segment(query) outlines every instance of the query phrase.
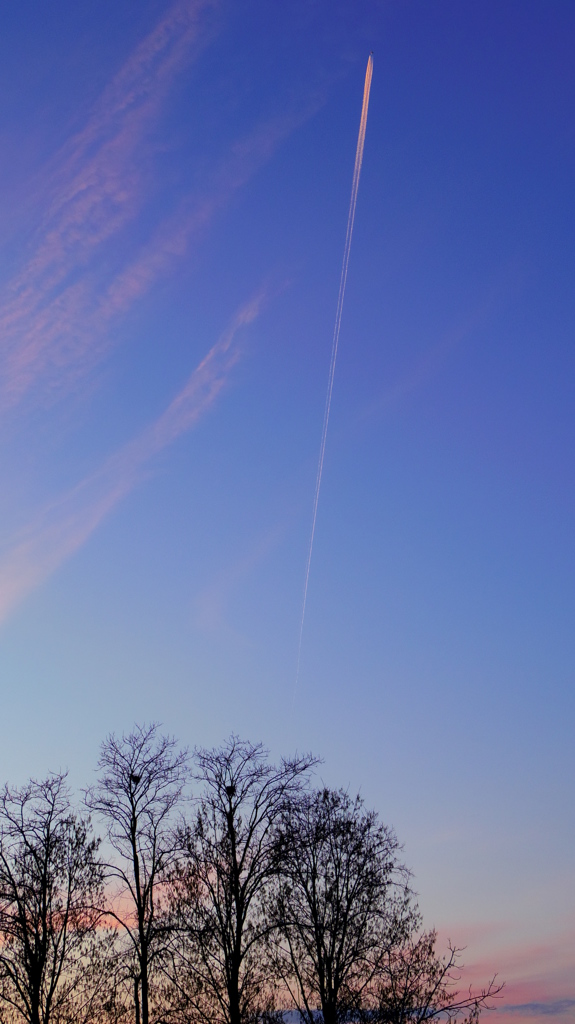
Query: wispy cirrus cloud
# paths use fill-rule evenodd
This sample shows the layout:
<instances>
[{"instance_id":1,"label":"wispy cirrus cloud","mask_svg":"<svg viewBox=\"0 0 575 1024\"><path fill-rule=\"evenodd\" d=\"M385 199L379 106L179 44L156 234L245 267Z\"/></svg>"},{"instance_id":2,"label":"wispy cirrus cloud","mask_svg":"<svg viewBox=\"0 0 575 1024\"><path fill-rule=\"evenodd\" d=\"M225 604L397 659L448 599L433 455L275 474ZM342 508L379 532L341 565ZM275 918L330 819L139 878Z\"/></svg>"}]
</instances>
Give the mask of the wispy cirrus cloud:
<instances>
[{"instance_id":1,"label":"wispy cirrus cloud","mask_svg":"<svg viewBox=\"0 0 575 1024\"><path fill-rule=\"evenodd\" d=\"M225 567L198 596L195 602L195 624L197 628L206 633L224 632L245 643L245 638L229 626L225 618L226 605L235 588L254 571L257 566L268 557L284 538L287 528L287 521L283 520L256 537L242 555L231 564Z\"/></svg>"},{"instance_id":2,"label":"wispy cirrus cloud","mask_svg":"<svg viewBox=\"0 0 575 1024\"><path fill-rule=\"evenodd\" d=\"M177 0L138 46L103 93L82 130L65 144L46 172L44 211L26 262L7 285L0 299L0 368L2 375L0 398L3 406L15 404L41 380L44 390L67 387L82 370L100 356L105 346L95 340L105 325L98 313L98 297L102 282L102 256L109 256L109 246L140 212L151 191L142 154L150 132L157 121L177 77L207 43L212 31L208 15L214 8L215 0Z\"/></svg>"},{"instance_id":3,"label":"wispy cirrus cloud","mask_svg":"<svg viewBox=\"0 0 575 1024\"><path fill-rule=\"evenodd\" d=\"M266 291L261 291L237 311L231 323L191 375L185 385L161 415L141 433L109 458L102 467L44 509L41 515L18 535L6 548L0 559L0 623L31 592L39 586L67 559L83 545L106 516L144 477L154 456L191 428L207 413L229 381L231 371L242 354L237 333L256 319L266 298Z\"/></svg>"},{"instance_id":4,"label":"wispy cirrus cloud","mask_svg":"<svg viewBox=\"0 0 575 1024\"><path fill-rule=\"evenodd\" d=\"M212 172L209 190L200 195L187 196L179 205L176 211L159 225L146 244L142 246L134 258L116 276L103 294L99 304L98 315L106 319L119 315L126 310L145 293L157 278L167 273L189 251L191 240L199 238L214 216L272 155L285 138L317 110L319 100L313 99L303 110L258 124L249 135L233 144L219 166Z\"/></svg>"},{"instance_id":5,"label":"wispy cirrus cloud","mask_svg":"<svg viewBox=\"0 0 575 1024\"><path fill-rule=\"evenodd\" d=\"M187 194L170 213L154 217L148 206L155 187L142 156L179 72L193 60L213 35L212 15L218 0L178 0L138 47L102 95L85 126L57 155L47 176L49 199L28 260L0 294L0 410L16 406L27 398L44 403L71 391L110 350L116 323L151 287L189 253L193 241L199 239L213 217L273 153L282 140L317 109L320 101L315 97L300 111L260 124L227 150L203 191ZM148 240L136 239L131 230L147 203Z\"/></svg>"},{"instance_id":6,"label":"wispy cirrus cloud","mask_svg":"<svg viewBox=\"0 0 575 1024\"><path fill-rule=\"evenodd\" d=\"M461 924L450 929L441 928L441 942L445 945L447 936L462 937L461 944L468 943L465 955L465 968L462 974L462 987L470 984L479 989L496 971L498 980L504 981L505 987L492 1012L495 1018L500 1014L510 1015L519 1022L523 1018L532 1022L533 1018L553 1016L558 1023L565 1024L575 1018L574 966L575 962L575 932L571 929L559 931L542 941L527 941L517 937L515 926L491 923L475 927Z\"/></svg>"},{"instance_id":7,"label":"wispy cirrus cloud","mask_svg":"<svg viewBox=\"0 0 575 1024\"><path fill-rule=\"evenodd\" d=\"M477 334L478 330L484 328L492 315L510 296L517 293L521 280L521 267L514 262L502 267L495 282L486 288L486 292L483 298L461 321L450 328L447 332L428 348L392 383L387 385L376 399L369 402L360 412L358 418L360 422L372 420L401 407L407 398L427 385L437 374L450 355L461 345Z\"/></svg>"}]
</instances>

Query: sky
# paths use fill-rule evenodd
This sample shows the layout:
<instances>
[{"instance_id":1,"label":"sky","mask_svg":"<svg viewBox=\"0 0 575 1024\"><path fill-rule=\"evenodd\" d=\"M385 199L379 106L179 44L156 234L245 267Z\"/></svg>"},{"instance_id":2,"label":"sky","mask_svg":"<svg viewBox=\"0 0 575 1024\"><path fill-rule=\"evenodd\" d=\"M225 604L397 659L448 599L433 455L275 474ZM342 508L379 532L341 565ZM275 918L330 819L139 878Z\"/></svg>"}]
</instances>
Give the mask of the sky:
<instances>
[{"instance_id":1,"label":"sky","mask_svg":"<svg viewBox=\"0 0 575 1024\"><path fill-rule=\"evenodd\" d=\"M289 0L279 5L257 0L20 0L0 8L0 654L3 724L0 778L14 784L66 767L77 789L90 782L103 737L155 719L187 746L216 746L233 732L268 747L273 757L310 749L323 759L319 779L361 793L402 841L426 924L465 948L465 981L484 982L496 971L507 986L492 1021L575 1020L574 749L574 323L575 6L564 0ZM366 65L371 50L375 64L297 679L296 671L305 571L337 298Z\"/></svg>"}]
</instances>

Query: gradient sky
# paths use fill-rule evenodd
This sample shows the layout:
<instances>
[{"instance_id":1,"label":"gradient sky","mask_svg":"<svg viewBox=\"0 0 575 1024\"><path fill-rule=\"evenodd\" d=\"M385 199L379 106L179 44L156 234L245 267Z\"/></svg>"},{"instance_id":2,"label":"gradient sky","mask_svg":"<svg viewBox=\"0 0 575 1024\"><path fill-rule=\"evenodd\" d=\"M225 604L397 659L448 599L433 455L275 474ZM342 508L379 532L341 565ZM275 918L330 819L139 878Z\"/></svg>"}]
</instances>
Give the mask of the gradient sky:
<instances>
[{"instance_id":1,"label":"gradient sky","mask_svg":"<svg viewBox=\"0 0 575 1024\"><path fill-rule=\"evenodd\" d=\"M574 750L574 336L575 6L571 0L239 0L20 0L0 7L0 477L0 667L3 689L0 777L14 783L67 765L75 786L89 783L103 736L154 718L190 746L218 744L232 731L268 745L274 756L310 748L324 758L323 780L361 790L403 840L427 923L466 947L467 979L485 980L496 969L508 983L498 1020L575 1019ZM294 688L303 585L328 368L366 60L375 51L371 101L309 589L299 685Z\"/></svg>"}]
</instances>

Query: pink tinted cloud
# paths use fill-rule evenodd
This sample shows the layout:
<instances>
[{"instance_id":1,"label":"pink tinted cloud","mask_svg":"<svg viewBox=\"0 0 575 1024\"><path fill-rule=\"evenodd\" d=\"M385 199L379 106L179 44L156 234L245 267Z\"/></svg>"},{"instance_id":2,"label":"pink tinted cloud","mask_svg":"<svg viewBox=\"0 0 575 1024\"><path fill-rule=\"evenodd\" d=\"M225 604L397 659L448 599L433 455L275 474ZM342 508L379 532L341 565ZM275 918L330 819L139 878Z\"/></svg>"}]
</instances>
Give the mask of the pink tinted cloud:
<instances>
[{"instance_id":1,"label":"pink tinted cloud","mask_svg":"<svg viewBox=\"0 0 575 1024\"><path fill-rule=\"evenodd\" d=\"M31 592L39 586L67 559L84 544L106 516L143 478L153 457L191 428L207 413L229 381L231 371L242 354L237 339L238 331L253 322L259 313L266 296L262 290L237 312L229 326L191 375L184 387L160 416L139 435L110 457L100 469L48 506L33 524L21 532L0 558L0 622Z\"/></svg>"},{"instance_id":2,"label":"pink tinted cloud","mask_svg":"<svg viewBox=\"0 0 575 1024\"><path fill-rule=\"evenodd\" d=\"M131 263L111 282L100 304L101 316L111 317L124 311L138 298L145 293L156 279L170 270L176 261L188 253L192 239L196 240L214 217L225 205L237 190L244 186L270 157L285 138L316 111L318 103L314 102L298 113L269 121L256 127L250 135L234 144L219 167L212 174L209 194L187 197L172 216L163 222Z\"/></svg>"},{"instance_id":3,"label":"pink tinted cloud","mask_svg":"<svg viewBox=\"0 0 575 1024\"><path fill-rule=\"evenodd\" d=\"M189 63L209 39L211 31L205 17L215 7L214 0L180 0L172 5L150 34L143 40L104 92L84 127L59 153L49 171L47 187L51 197L37 233L33 249L25 265L8 284L0 310L0 363L2 367L4 405L16 403L37 379L51 373L56 378L67 369L88 360L88 351L99 324L90 324L96 304L97 281L90 273L95 256L138 214L150 191L143 166L142 148L155 121L159 117L178 73ZM83 302L78 306L78 280L86 276Z\"/></svg>"},{"instance_id":4,"label":"pink tinted cloud","mask_svg":"<svg viewBox=\"0 0 575 1024\"><path fill-rule=\"evenodd\" d=\"M570 996L575 998L575 931L571 930L559 934L541 942L521 942L499 949L496 954L498 965L497 969L506 982L503 1005L524 1004L530 1002L553 1002ZM482 960L473 965L474 973L487 968L495 958L484 956Z\"/></svg>"},{"instance_id":5,"label":"pink tinted cloud","mask_svg":"<svg viewBox=\"0 0 575 1024\"><path fill-rule=\"evenodd\" d=\"M359 416L360 421L369 420L400 407L407 398L424 387L438 372L452 352L471 338L481 328L487 323L490 316L504 301L517 292L521 278L520 267L511 263L502 267L496 280L487 290L483 300L474 307L462 320L450 329L413 362L411 366L391 384L385 387L379 396L364 407Z\"/></svg>"},{"instance_id":6,"label":"pink tinted cloud","mask_svg":"<svg viewBox=\"0 0 575 1024\"><path fill-rule=\"evenodd\" d=\"M282 140L316 111L322 100L314 97L303 110L256 126L246 137L233 144L211 176L209 188L199 195L189 195L153 229L149 238L135 253L128 243L127 254L118 264L118 236L147 200L147 188L137 161L145 135L159 114L172 79L206 41L211 31L201 19L213 6L210 0L192 0L174 5L110 85L85 129L65 148L52 175L54 196L30 260L9 286L5 303L0 305L0 406L16 406L31 390L43 399L70 391L107 353L111 343L111 326L163 276L171 271L200 237L214 216L269 158ZM101 273L107 262L115 268L107 277Z\"/></svg>"},{"instance_id":7,"label":"pink tinted cloud","mask_svg":"<svg viewBox=\"0 0 575 1024\"><path fill-rule=\"evenodd\" d=\"M253 571L278 545L285 535L287 526L285 521L276 525L259 536L238 559L226 567L200 594L195 603L195 625L206 633L223 631L230 635L245 642L245 639L229 626L225 619L225 612L228 601L235 588L245 579L250 576Z\"/></svg>"},{"instance_id":8,"label":"pink tinted cloud","mask_svg":"<svg viewBox=\"0 0 575 1024\"><path fill-rule=\"evenodd\" d=\"M54 273L54 263L63 262L65 269L71 260L75 264L113 234L138 206L141 169L134 156L151 126L159 117L176 76L198 53L211 35L201 19L214 5L214 0L181 0L171 6L159 23L139 45L103 93L83 129L65 145L56 159L51 182L53 193L44 221L44 233L40 238L37 250L24 272L31 270L37 273L47 266Z\"/></svg>"},{"instance_id":9,"label":"pink tinted cloud","mask_svg":"<svg viewBox=\"0 0 575 1024\"><path fill-rule=\"evenodd\" d=\"M514 1024L552 1017L560 1024L575 1019L575 931L571 929L559 932L543 941L533 942L510 937L508 929L500 925L465 926L461 925L450 930L442 929L439 946L445 948L448 934L458 945L468 944L462 955L465 965L462 971L461 988L482 988L495 973L505 984L501 997L495 1003L494 1015L489 1017L496 1024Z\"/></svg>"}]
</instances>

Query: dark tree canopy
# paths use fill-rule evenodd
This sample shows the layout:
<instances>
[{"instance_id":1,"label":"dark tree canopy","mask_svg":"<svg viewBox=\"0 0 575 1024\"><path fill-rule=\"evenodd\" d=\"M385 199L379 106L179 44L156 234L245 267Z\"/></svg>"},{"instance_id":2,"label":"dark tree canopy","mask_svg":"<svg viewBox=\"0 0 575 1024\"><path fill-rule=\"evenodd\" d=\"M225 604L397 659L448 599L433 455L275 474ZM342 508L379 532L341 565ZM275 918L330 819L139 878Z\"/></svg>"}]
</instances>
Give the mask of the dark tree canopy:
<instances>
[{"instance_id":1,"label":"dark tree canopy","mask_svg":"<svg viewBox=\"0 0 575 1024\"><path fill-rule=\"evenodd\" d=\"M203 785L195 821L185 834L186 858L174 882L174 901L185 940L180 956L180 972L187 980L181 991L197 1018L225 1024L243 1024L260 1018L271 1011L273 982L264 955L269 926L263 910L266 889L275 872L276 856L275 829L286 803L297 798L315 761L310 755L282 760L277 766L270 763L262 744L252 745L233 736L221 749L195 751L195 780Z\"/></svg>"},{"instance_id":2,"label":"dark tree canopy","mask_svg":"<svg viewBox=\"0 0 575 1024\"><path fill-rule=\"evenodd\" d=\"M158 967L169 941L169 932L160 904L162 888L175 863L179 847L175 820L188 774L188 754L178 749L175 739L161 735L157 724L136 727L133 732L120 738L111 734L103 744L98 765L100 780L86 792L86 804L105 822L108 840L117 857L106 864L107 881L116 884L108 914L120 925L128 939L126 970L132 976L136 1024L150 1024L152 1000L150 988L153 970ZM155 1015L159 1020L164 1013L160 1006Z\"/></svg>"},{"instance_id":3,"label":"dark tree canopy","mask_svg":"<svg viewBox=\"0 0 575 1024\"><path fill-rule=\"evenodd\" d=\"M326 789L304 794L284 805L278 837L277 875L274 899L270 907L270 918L276 926L272 934L275 967L306 1024L317 1024L319 1009L324 1024L336 1024L361 1009L363 995L372 982L381 951L409 932L415 914L410 901L409 874L398 858L400 847L393 831L379 823L376 813L365 810L360 796L353 799L345 792Z\"/></svg>"},{"instance_id":4,"label":"dark tree canopy","mask_svg":"<svg viewBox=\"0 0 575 1024\"><path fill-rule=\"evenodd\" d=\"M0 797L0 998L3 1020L18 1019L34 1024L90 1021L100 1009L98 986L100 976L95 929L102 911L102 867L97 858L98 842L91 837L89 821L73 812L64 774L52 774L42 781L30 781L22 790L5 787Z\"/></svg>"},{"instance_id":5,"label":"dark tree canopy","mask_svg":"<svg viewBox=\"0 0 575 1024\"><path fill-rule=\"evenodd\" d=\"M220 749L196 749L193 760L153 723L118 737L110 735L102 745L96 784L85 792L85 804L105 823L104 858L88 818L74 811L64 774L52 774L42 781L0 791L0 1024L285 1024L295 1016L302 1024L428 1024L439 1018L446 1024L473 1024L503 988L493 979L483 990L460 992L461 951L450 944L444 955L437 951L436 932L424 929L397 838L361 800L342 790L310 789L310 774L317 762L310 754L272 763L264 747L232 737ZM192 802L185 791L189 780L198 790Z\"/></svg>"},{"instance_id":6,"label":"dark tree canopy","mask_svg":"<svg viewBox=\"0 0 575 1024\"><path fill-rule=\"evenodd\" d=\"M413 934L400 943L391 944L383 952L379 962L372 994L374 998L366 1004L365 1020L379 1024L420 1024L437 1019L450 1022L462 1017L469 1024L477 1020L481 1010L489 1008L493 999L501 992L503 986L497 983L494 977L484 989L462 993L456 988L461 979L461 950L450 944L446 955L440 956L436 950L436 932L432 930Z\"/></svg>"}]
</instances>

